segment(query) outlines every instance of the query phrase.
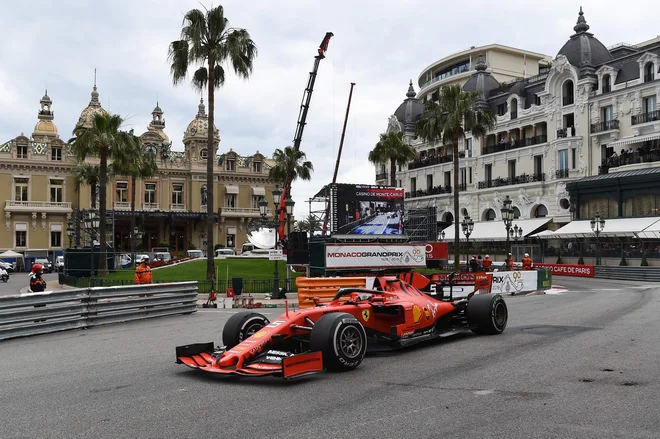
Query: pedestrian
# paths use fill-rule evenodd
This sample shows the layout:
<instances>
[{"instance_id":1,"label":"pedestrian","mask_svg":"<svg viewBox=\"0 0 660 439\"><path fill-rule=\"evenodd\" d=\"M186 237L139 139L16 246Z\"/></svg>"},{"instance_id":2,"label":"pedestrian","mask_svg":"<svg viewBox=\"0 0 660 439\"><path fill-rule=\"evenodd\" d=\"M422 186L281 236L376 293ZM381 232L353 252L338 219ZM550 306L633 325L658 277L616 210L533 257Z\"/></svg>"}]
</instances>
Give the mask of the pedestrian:
<instances>
[{"instance_id":1,"label":"pedestrian","mask_svg":"<svg viewBox=\"0 0 660 439\"><path fill-rule=\"evenodd\" d=\"M483 268L485 272L490 272L491 270L492 261L490 260L489 255L485 255L484 259L483 260Z\"/></svg>"},{"instance_id":2,"label":"pedestrian","mask_svg":"<svg viewBox=\"0 0 660 439\"><path fill-rule=\"evenodd\" d=\"M43 271L43 265L36 263L38 264L33 264L31 273L29 275L29 284L31 292L41 292L45 291L47 285L45 280L43 279L41 275Z\"/></svg>"},{"instance_id":3,"label":"pedestrian","mask_svg":"<svg viewBox=\"0 0 660 439\"><path fill-rule=\"evenodd\" d=\"M528 253L525 253L522 264L523 266L523 270L531 270L532 268L532 261Z\"/></svg>"},{"instance_id":4,"label":"pedestrian","mask_svg":"<svg viewBox=\"0 0 660 439\"><path fill-rule=\"evenodd\" d=\"M481 272L485 271L483 269L483 262L482 257L483 256L479 255L477 257L477 262L479 266L479 271Z\"/></svg>"},{"instance_id":5,"label":"pedestrian","mask_svg":"<svg viewBox=\"0 0 660 439\"><path fill-rule=\"evenodd\" d=\"M134 281L135 284L149 284L153 283L152 271L149 265L149 256L143 256L139 265L136 267Z\"/></svg>"},{"instance_id":6,"label":"pedestrian","mask_svg":"<svg viewBox=\"0 0 660 439\"><path fill-rule=\"evenodd\" d=\"M478 272L479 270L478 264L475 256L473 256L469 263L470 269L473 272Z\"/></svg>"},{"instance_id":7,"label":"pedestrian","mask_svg":"<svg viewBox=\"0 0 660 439\"><path fill-rule=\"evenodd\" d=\"M508 253L506 263L506 269L509 271L513 271L514 269L514 263L513 258L511 253Z\"/></svg>"}]
</instances>

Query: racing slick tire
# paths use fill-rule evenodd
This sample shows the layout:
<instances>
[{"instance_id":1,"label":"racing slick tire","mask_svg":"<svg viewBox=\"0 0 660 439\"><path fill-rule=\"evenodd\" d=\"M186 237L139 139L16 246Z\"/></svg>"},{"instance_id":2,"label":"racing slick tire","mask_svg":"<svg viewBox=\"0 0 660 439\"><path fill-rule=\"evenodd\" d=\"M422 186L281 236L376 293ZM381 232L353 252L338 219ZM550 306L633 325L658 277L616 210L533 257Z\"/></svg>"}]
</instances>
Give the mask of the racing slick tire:
<instances>
[{"instance_id":1,"label":"racing slick tire","mask_svg":"<svg viewBox=\"0 0 660 439\"><path fill-rule=\"evenodd\" d=\"M367 350L367 339L366 332L359 320L349 313L333 313L324 315L314 324L310 337L310 348L313 352L322 351L324 368L329 371L340 372L355 369L362 362Z\"/></svg>"},{"instance_id":2,"label":"racing slick tire","mask_svg":"<svg viewBox=\"0 0 660 439\"><path fill-rule=\"evenodd\" d=\"M483 335L493 335L502 333L507 325L508 317L508 309L504 300L500 294L482 294L474 295L468 302L466 312L467 319L470 330L476 334Z\"/></svg>"},{"instance_id":3,"label":"racing slick tire","mask_svg":"<svg viewBox=\"0 0 660 439\"><path fill-rule=\"evenodd\" d=\"M249 311L245 311L235 314L229 318L224 327L222 333L223 344L225 345L227 349L230 349L237 345L270 323L268 319L262 314Z\"/></svg>"}]
</instances>

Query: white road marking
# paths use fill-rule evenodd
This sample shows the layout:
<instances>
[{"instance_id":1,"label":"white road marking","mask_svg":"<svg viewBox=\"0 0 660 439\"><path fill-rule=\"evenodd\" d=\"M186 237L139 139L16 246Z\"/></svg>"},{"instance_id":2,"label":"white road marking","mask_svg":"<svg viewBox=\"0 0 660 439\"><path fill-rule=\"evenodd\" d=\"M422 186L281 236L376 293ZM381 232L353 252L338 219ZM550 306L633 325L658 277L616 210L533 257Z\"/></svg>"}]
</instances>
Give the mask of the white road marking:
<instances>
[{"instance_id":1,"label":"white road marking","mask_svg":"<svg viewBox=\"0 0 660 439\"><path fill-rule=\"evenodd\" d=\"M473 393L476 395L489 395L495 393L495 391L494 389L490 389L488 390L482 390L474 391Z\"/></svg>"}]
</instances>

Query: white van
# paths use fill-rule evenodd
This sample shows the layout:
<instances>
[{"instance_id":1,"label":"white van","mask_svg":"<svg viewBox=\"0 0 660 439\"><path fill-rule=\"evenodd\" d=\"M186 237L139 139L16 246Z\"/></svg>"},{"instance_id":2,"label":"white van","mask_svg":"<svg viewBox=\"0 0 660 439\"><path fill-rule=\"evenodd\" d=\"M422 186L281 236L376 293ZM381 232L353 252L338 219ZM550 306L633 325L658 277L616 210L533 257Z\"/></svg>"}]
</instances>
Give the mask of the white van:
<instances>
[{"instance_id":1,"label":"white van","mask_svg":"<svg viewBox=\"0 0 660 439\"><path fill-rule=\"evenodd\" d=\"M188 257L193 258L203 258L204 256L203 252L200 250L188 250L186 253Z\"/></svg>"},{"instance_id":2,"label":"white van","mask_svg":"<svg viewBox=\"0 0 660 439\"><path fill-rule=\"evenodd\" d=\"M229 248L220 248L215 250L215 258L217 258L222 259L227 257L228 256L234 256L237 254L236 253L233 249Z\"/></svg>"}]
</instances>

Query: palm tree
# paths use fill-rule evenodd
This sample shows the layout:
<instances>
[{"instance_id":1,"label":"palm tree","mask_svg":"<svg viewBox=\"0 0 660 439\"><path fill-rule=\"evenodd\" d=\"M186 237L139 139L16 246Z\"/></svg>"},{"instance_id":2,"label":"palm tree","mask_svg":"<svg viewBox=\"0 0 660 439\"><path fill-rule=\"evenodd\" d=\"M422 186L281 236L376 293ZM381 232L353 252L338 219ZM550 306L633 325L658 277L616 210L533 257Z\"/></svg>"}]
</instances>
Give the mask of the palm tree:
<instances>
[{"instance_id":1,"label":"palm tree","mask_svg":"<svg viewBox=\"0 0 660 439\"><path fill-rule=\"evenodd\" d=\"M298 232L304 232L308 233L309 237L313 236L314 232L322 230L322 222L316 217L310 215L300 220L294 222L294 230Z\"/></svg>"},{"instance_id":2,"label":"palm tree","mask_svg":"<svg viewBox=\"0 0 660 439\"><path fill-rule=\"evenodd\" d=\"M96 209L97 187L99 180L99 165L81 162L77 164L73 170L74 186L75 191L78 193L82 185L86 185L90 186L91 192L91 205L92 209Z\"/></svg>"},{"instance_id":3,"label":"palm tree","mask_svg":"<svg viewBox=\"0 0 660 439\"><path fill-rule=\"evenodd\" d=\"M120 116L103 113L94 116L89 127L81 126L76 126L73 131L75 137L69 140L73 154L80 163L84 163L89 156L99 157L99 170L98 174L99 192L99 237L100 255L99 270L102 274L107 270L106 249L106 198L106 188L108 177L108 159L121 154L133 141L133 134L119 130L124 121Z\"/></svg>"},{"instance_id":4,"label":"palm tree","mask_svg":"<svg viewBox=\"0 0 660 439\"><path fill-rule=\"evenodd\" d=\"M136 224L135 206L136 204L136 180L153 177L157 173L158 169L154 154L143 150L141 140L138 136L133 136L131 144L123 151L115 157L112 165L113 171L116 175L129 176L131 179L131 222L130 226L131 234L135 230ZM133 246L132 259L135 262L135 249Z\"/></svg>"},{"instance_id":5,"label":"palm tree","mask_svg":"<svg viewBox=\"0 0 660 439\"><path fill-rule=\"evenodd\" d=\"M454 256L455 270L460 271L459 210L459 153L458 149L459 141L465 138L465 132L471 132L474 137L479 138L484 136L495 127L495 117L492 112L475 106L476 101L480 96L480 92L464 92L459 85L451 85L441 89L438 103L428 100L425 106L425 116L417 123L417 134L426 142L440 142L453 145L453 166L454 224Z\"/></svg>"},{"instance_id":6,"label":"palm tree","mask_svg":"<svg viewBox=\"0 0 660 439\"><path fill-rule=\"evenodd\" d=\"M306 160L306 154L300 150L296 151L293 147L287 146L282 150L278 148L274 152L273 157L275 164L269 171L269 178L276 182L284 184L286 179L287 174L291 176L291 183L298 179L305 181L311 180L311 174L314 169L312 162ZM287 195L287 198L291 198L290 191Z\"/></svg>"},{"instance_id":7,"label":"palm tree","mask_svg":"<svg viewBox=\"0 0 660 439\"><path fill-rule=\"evenodd\" d=\"M385 164L389 162L390 166L390 185L396 188L396 167L397 163L404 164L417 157L417 153L414 148L403 140L404 132L395 132L391 131L387 133L381 133L379 142L375 146L373 150L369 152L368 159L371 163L378 165Z\"/></svg>"},{"instance_id":8,"label":"palm tree","mask_svg":"<svg viewBox=\"0 0 660 439\"><path fill-rule=\"evenodd\" d=\"M221 87L226 79L223 64L231 67L240 78L248 79L253 69L253 62L257 54L257 49L247 30L230 27L222 6L204 10L193 9L184 15L180 40L170 43L168 57L171 62L171 74L175 85L184 80L191 65L200 65L192 77L192 85L201 92L208 87L209 122L208 128L207 191L207 233L209 249L213 248L214 238L213 233L214 221L212 213L214 209L214 186L213 182L215 157L214 138L214 90ZM207 280L214 279L214 254L211 250L207 252Z\"/></svg>"}]
</instances>

